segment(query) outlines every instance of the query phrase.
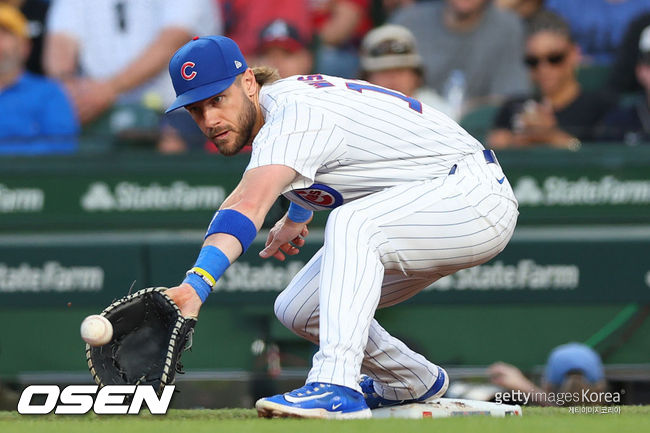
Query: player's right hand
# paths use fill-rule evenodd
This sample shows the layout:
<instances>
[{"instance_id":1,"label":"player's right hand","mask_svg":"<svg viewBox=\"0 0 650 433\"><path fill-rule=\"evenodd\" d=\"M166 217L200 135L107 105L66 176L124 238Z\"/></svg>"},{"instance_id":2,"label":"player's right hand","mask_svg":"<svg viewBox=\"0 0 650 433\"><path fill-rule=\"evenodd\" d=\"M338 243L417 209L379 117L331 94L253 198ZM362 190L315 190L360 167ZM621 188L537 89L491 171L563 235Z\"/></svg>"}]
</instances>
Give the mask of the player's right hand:
<instances>
[{"instance_id":1,"label":"player's right hand","mask_svg":"<svg viewBox=\"0 0 650 433\"><path fill-rule=\"evenodd\" d=\"M281 261L285 260L285 255L295 255L299 253L300 249L305 243L305 238L309 232L306 223L297 223L292 221L285 216L280 219L270 231L265 244L265 248L259 253L260 257L265 258L273 257Z\"/></svg>"}]
</instances>

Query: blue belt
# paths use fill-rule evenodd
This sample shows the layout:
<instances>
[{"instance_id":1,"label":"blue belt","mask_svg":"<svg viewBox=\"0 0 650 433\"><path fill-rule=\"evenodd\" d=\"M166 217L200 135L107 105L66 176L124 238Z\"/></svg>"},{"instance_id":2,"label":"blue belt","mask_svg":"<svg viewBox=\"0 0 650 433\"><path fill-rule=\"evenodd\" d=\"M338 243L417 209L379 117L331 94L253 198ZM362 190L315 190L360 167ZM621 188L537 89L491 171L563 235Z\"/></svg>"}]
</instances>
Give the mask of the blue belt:
<instances>
[{"instance_id":1,"label":"blue belt","mask_svg":"<svg viewBox=\"0 0 650 433\"><path fill-rule=\"evenodd\" d=\"M493 163L498 164L496 157L492 149L484 149L483 154L487 165L488 164ZM457 169L457 164L454 164L451 168L449 172L449 176L455 173Z\"/></svg>"}]
</instances>

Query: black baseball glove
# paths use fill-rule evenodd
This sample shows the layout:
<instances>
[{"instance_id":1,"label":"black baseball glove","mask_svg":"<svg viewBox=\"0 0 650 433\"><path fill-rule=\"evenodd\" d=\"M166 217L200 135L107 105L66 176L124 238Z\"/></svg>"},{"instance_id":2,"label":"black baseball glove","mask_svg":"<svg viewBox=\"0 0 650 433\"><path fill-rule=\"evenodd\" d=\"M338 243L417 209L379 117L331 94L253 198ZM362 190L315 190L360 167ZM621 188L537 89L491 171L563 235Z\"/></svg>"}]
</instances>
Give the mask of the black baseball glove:
<instances>
[{"instance_id":1,"label":"black baseball glove","mask_svg":"<svg viewBox=\"0 0 650 433\"><path fill-rule=\"evenodd\" d=\"M159 396L166 385L172 384L176 373L183 373L180 358L183 351L190 347L196 319L183 317L178 306L164 293L165 287L144 289L115 301L101 313L113 325L113 336L110 342L102 346L94 346L86 345L86 356L89 369L95 381L100 387L117 384L152 385Z\"/></svg>"}]
</instances>

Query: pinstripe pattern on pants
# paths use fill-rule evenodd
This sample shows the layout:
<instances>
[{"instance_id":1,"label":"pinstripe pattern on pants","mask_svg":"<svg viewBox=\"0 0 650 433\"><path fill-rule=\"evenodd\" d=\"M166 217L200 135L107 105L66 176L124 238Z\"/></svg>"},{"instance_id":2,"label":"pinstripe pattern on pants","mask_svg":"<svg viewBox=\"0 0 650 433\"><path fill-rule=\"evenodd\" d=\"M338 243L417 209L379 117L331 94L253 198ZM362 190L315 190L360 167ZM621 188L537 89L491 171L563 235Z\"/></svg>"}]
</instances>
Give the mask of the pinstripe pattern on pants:
<instances>
[{"instance_id":1,"label":"pinstripe pattern on pants","mask_svg":"<svg viewBox=\"0 0 650 433\"><path fill-rule=\"evenodd\" d=\"M518 213L515 199L507 182L499 183L501 171L497 164L487 164L479 158L468 157L459 164L456 174L423 181L409 182L348 203L332 211L326 225L324 246L294 278L275 302L275 313L283 324L297 334L319 345L307 382L322 382L338 384L359 390L358 383L360 372L374 377L377 390L385 397L395 399L417 398L428 390L436 380L436 366L384 330L374 318L375 308L393 305L411 297L441 277L462 269L483 263L495 256L503 249L512 235Z\"/></svg>"}]
</instances>

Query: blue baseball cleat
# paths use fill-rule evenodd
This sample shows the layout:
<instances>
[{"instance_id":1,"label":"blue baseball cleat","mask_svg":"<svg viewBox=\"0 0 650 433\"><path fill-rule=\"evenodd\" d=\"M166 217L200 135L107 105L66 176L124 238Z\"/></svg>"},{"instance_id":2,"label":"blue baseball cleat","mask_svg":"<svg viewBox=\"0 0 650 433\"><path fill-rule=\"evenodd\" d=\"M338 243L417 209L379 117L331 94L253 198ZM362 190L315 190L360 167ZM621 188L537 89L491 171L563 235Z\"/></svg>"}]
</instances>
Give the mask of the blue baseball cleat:
<instances>
[{"instance_id":1,"label":"blue baseball cleat","mask_svg":"<svg viewBox=\"0 0 650 433\"><path fill-rule=\"evenodd\" d=\"M313 418L342 419L371 418L371 412L367 405L362 394L350 388L332 384L313 382L293 391L258 400L255 406L258 412L258 416L267 418L280 417Z\"/></svg>"},{"instance_id":2,"label":"blue baseball cleat","mask_svg":"<svg viewBox=\"0 0 650 433\"><path fill-rule=\"evenodd\" d=\"M370 409L415 403L422 403L436 400L444 395L449 385L449 379L445 370L438 366L438 377L430 389L423 395L416 399L402 400L392 400L384 398L376 393L374 386L374 380L368 376L362 376L362 380L360 383L365 399L366 404Z\"/></svg>"}]
</instances>

